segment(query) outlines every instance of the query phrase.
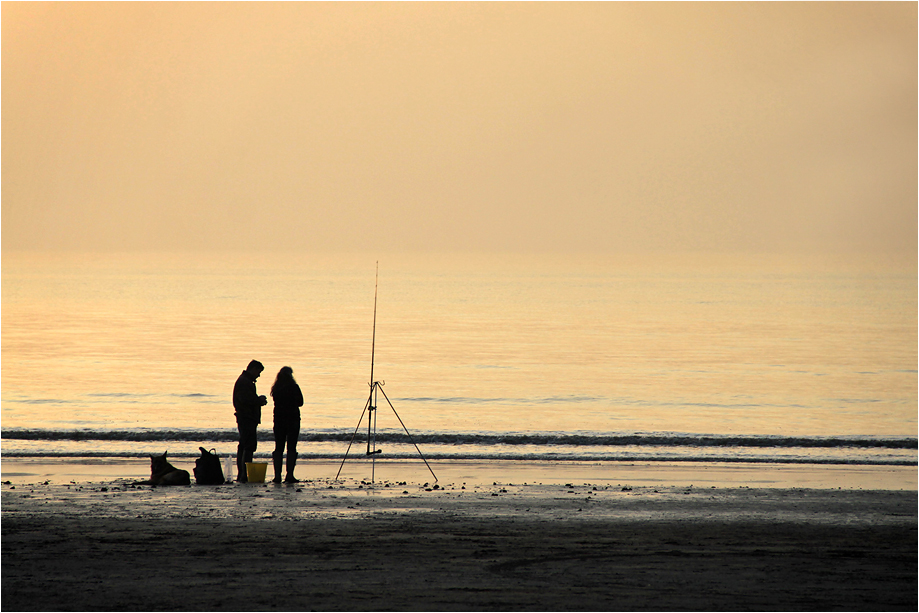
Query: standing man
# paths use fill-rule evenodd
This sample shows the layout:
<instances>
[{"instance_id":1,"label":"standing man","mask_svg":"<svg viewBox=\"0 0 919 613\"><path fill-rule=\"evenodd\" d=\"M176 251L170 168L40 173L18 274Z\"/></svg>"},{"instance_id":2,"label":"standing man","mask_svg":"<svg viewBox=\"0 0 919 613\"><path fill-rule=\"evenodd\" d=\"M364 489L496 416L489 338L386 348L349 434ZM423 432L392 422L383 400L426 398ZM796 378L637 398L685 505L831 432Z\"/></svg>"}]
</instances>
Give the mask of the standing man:
<instances>
[{"instance_id":1,"label":"standing man","mask_svg":"<svg viewBox=\"0 0 919 613\"><path fill-rule=\"evenodd\" d=\"M252 360L236 381L233 393L233 401L239 434L239 442L237 456L237 482L248 482L247 476L246 463L251 462L257 447L257 426L260 422L261 407L267 404L267 396L257 394L255 382L265 368L258 360Z\"/></svg>"}]
</instances>

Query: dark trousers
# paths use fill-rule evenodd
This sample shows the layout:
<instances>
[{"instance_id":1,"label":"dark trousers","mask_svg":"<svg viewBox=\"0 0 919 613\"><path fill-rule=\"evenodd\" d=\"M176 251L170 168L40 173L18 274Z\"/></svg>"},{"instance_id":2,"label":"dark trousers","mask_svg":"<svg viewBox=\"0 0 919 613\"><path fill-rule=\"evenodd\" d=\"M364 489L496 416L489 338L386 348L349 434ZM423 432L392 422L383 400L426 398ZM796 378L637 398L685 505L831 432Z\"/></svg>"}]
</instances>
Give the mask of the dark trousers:
<instances>
[{"instance_id":1,"label":"dark trousers","mask_svg":"<svg viewBox=\"0 0 919 613\"><path fill-rule=\"evenodd\" d=\"M239 434L239 443L237 453L237 459L238 481L247 482L247 477L246 462L252 462L254 453L257 448L257 423L253 420L243 419L237 418L237 422Z\"/></svg>"},{"instance_id":2,"label":"dark trousers","mask_svg":"<svg viewBox=\"0 0 919 613\"><path fill-rule=\"evenodd\" d=\"M297 457L297 444L300 427L300 423L299 419L275 419L274 426L275 449L273 455L276 476L280 471L285 445L287 448L287 456L286 469L288 477L293 475Z\"/></svg>"}]
</instances>

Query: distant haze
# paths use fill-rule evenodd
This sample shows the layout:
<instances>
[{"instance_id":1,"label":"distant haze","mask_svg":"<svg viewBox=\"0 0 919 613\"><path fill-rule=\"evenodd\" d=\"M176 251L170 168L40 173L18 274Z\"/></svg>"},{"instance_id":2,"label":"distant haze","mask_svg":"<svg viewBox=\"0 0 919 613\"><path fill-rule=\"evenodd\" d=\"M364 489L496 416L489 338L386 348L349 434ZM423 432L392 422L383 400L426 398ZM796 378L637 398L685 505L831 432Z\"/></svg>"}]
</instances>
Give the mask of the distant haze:
<instances>
[{"instance_id":1,"label":"distant haze","mask_svg":"<svg viewBox=\"0 0 919 613\"><path fill-rule=\"evenodd\" d=\"M2 246L4 250L334 250L615 252L620 251L917 251L917 3L22 3L4 2L2 9Z\"/></svg>"}]
</instances>

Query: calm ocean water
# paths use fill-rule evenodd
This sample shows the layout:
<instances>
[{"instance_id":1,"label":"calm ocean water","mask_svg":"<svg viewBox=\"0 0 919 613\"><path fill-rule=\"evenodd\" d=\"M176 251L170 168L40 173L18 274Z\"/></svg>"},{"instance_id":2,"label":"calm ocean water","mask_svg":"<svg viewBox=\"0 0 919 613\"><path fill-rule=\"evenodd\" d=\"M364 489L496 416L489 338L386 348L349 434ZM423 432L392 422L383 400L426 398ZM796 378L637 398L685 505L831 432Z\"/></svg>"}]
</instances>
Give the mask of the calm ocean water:
<instances>
[{"instance_id":1,"label":"calm ocean water","mask_svg":"<svg viewBox=\"0 0 919 613\"><path fill-rule=\"evenodd\" d=\"M305 394L300 451L306 457L341 458L358 425L369 391L375 260L380 262L375 373L395 411L381 397L376 440L387 458L417 454L395 413L428 458L465 458L917 464L917 279L915 262L781 258L768 256L670 258L510 256L202 255L198 254L64 255L4 253L2 261L2 454L6 456L140 456L168 449L171 456L195 456L199 445L232 454L236 435L230 396L235 379L251 358L266 364L258 389L266 395L280 366L290 365ZM270 452L270 406L265 408L259 456ZM366 416L354 444L366 445Z\"/></svg>"}]
</instances>

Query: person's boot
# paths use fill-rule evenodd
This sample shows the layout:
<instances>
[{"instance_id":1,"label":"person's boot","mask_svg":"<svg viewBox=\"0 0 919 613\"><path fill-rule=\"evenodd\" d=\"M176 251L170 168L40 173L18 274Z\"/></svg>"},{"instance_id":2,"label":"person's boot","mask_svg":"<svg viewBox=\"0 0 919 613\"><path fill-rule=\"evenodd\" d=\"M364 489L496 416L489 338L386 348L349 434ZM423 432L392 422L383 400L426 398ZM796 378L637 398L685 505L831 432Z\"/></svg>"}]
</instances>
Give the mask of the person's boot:
<instances>
[{"instance_id":1,"label":"person's boot","mask_svg":"<svg viewBox=\"0 0 919 613\"><path fill-rule=\"evenodd\" d=\"M273 452L274 476L273 483L282 483L281 474L283 462L283 459L281 455Z\"/></svg>"},{"instance_id":2,"label":"person's boot","mask_svg":"<svg viewBox=\"0 0 919 613\"><path fill-rule=\"evenodd\" d=\"M245 462L243 457L239 456L237 458L237 477L236 481L242 483L247 483L247 472Z\"/></svg>"},{"instance_id":3,"label":"person's boot","mask_svg":"<svg viewBox=\"0 0 919 613\"><path fill-rule=\"evenodd\" d=\"M294 470L296 463L297 456L296 452L292 453L288 451L287 466L287 473L284 481L287 483L297 483L300 481L294 477Z\"/></svg>"}]
</instances>

